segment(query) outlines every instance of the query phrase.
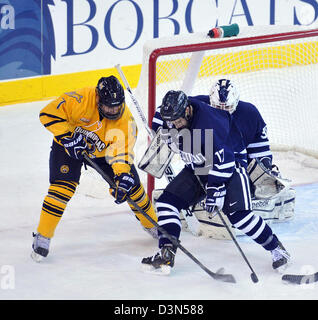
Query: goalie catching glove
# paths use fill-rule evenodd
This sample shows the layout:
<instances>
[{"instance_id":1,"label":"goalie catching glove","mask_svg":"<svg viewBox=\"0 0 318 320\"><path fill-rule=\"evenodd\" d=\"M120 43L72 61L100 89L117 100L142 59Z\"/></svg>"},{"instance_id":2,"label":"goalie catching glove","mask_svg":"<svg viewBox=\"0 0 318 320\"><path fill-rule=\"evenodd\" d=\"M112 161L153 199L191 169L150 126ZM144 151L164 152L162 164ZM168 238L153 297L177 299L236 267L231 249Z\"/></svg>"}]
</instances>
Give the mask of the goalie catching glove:
<instances>
[{"instance_id":1,"label":"goalie catching glove","mask_svg":"<svg viewBox=\"0 0 318 320\"><path fill-rule=\"evenodd\" d=\"M205 204L205 209L207 212L216 214L218 210L219 211L222 210L226 193L225 185L224 184L218 187L207 187L206 190L207 192Z\"/></svg>"},{"instance_id":2,"label":"goalie catching glove","mask_svg":"<svg viewBox=\"0 0 318 320\"><path fill-rule=\"evenodd\" d=\"M248 166L247 171L252 184L255 189L254 194L256 198L261 199L267 199L277 197L290 188L291 181L287 179L282 178L278 170L277 166L269 164L264 161L265 158L261 159L255 158L250 163Z\"/></svg>"},{"instance_id":3,"label":"goalie catching glove","mask_svg":"<svg viewBox=\"0 0 318 320\"><path fill-rule=\"evenodd\" d=\"M116 189L110 189L111 195L116 199L115 203L119 204L124 202L125 200L126 202L127 195L128 195L135 184L135 180L133 176L129 173L121 173L120 175L116 175L114 176L114 180L116 185Z\"/></svg>"},{"instance_id":4,"label":"goalie catching glove","mask_svg":"<svg viewBox=\"0 0 318 320\"><path fill-rule=\"evenodd\" d=\"M70 157L74 158L74 159L82 161L83 159L83 155L84 151L88 150L88 145L85 136L79 133L72 133L74 134L70 137L66 137L60 140L64 147L65 147L66 151Z\"/></svg>"}]
</instances>

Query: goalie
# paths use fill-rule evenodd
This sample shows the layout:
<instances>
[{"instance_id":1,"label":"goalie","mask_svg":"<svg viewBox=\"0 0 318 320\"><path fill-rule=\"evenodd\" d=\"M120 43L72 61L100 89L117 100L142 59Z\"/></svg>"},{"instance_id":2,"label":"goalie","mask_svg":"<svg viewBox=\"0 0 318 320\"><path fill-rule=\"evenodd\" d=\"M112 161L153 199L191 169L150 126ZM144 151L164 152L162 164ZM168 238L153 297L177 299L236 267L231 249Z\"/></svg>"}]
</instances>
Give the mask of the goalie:
<instances>
[{"instance_id":1,"label":"goalie","mask_svg":"<svg viewBox=\"0 0 318 320\"><path fill-rule=\"evenodd\" d=\"M240 133L245 145L247 156L247 160L242 159L242 161L247 161L247 170L250 178L252 190L252 205L253 211L268 221L285 221L294 218L295 194L295 190L290 187L290 181L282 178L276 166L272 164L272 154L267 134L267 126L257 108L252 104L239 100L239 93L236 87L231 80L225 79L220 79L213 84L209 95L196 96L201 100L211 105L212 107L225 110L231 114L233 125L237 127ZM241 155L237 154L237 158L244 157L245 149Z\"/></svg>"}]
</instances>

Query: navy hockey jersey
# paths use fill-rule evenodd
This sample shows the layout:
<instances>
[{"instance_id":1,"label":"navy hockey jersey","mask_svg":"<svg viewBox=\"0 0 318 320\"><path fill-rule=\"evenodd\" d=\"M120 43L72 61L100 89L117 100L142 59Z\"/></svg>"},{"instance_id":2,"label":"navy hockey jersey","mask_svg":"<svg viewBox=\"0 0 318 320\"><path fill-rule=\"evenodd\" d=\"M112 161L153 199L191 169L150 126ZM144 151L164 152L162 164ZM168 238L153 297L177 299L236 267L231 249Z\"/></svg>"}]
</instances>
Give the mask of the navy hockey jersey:
<instances>
[{"instance_id":1,"label":"navy hockey jersey","mask_svg":"<svg viewBox=\"0 0 318 320\"><path fill-rule=\"evenodd\" d=\"M243 101L239 101L236 110L232 115L233 123L233 140L238 140L242 138L247 152L248 163L254 158L260 158L266 157L270 158L270 163L272 159L272 154L267 134L267 128L266 124L257 108L253 104ZM196 97L206 103L210 104L209 95L201 95ZM234 149L237 154L245 150L239 151L238 149ZM240 132L238 137L236 129Z\"/></svg>"},{"instance_id":2,"label":"navy hockey jersey","mask_svg":"<svg viewBox=\"0 0 318 320\"><path fill-rule=\"evenodd\" d=\"M232 116L228 112L221 110L213 108L213 109L218 110L222 112L226 112L230 121L230 128L229 139L231 139L231 144L234 154L235 163L237 167L247 167L248 162L247 158L247 154L246 143L242 134L242 133L238 127L238 124L234 121ZM152 130L157 131L160 126L164 127L165 125L161 117L160 112L160 107L158 107L154 116L152 123ZM189 97L189 100L193 101L197 100L197 102L200 101L212 108L208 103L209 101L209 96L204 96L198 95L200 96Z\"/></svg>"},{"instance_id":3,"label":"navy hockey jersey","mask_svg":"<svg viewBox=\"0 0 318 320\"><path fill-rule=\"evenodd\" d=\"M193 97L188 97L190 103L193 108L193 116L190 123L189 128L180 130L178 137L178 146L180 155L186 166L190 167L194 170L196 175L207 176L202 180L207 182L209 186L214 186L218 187L227 181L231 177L235 167L234 151L230 135L231 117L226 111L216 109L201 101ZM155 132L160 126L167 128L166 123L162 121L159 107L156 112L152 122L152 128Z\"/></svg>"}]
</instances>

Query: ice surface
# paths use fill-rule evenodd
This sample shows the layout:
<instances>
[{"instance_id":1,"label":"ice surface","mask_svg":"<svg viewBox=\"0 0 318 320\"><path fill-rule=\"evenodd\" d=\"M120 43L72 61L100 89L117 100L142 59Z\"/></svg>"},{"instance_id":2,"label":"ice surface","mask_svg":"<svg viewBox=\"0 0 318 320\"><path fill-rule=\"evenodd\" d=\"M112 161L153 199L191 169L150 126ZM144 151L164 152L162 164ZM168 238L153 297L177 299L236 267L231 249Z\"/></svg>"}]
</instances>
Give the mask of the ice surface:
<instances>
[{"instance_id":1,"label":"ice surface","mask_svg":"<svg viewBox=\"0 0 318 320\"><path fill-rule=\"evenodd\" d=\"M41 263L36 263L30 258L32 239L32 231L36 230L39 218L42 202L48 188L48 159L52 135L39 123L38 112L47 101L0 107L0 209L1 213L0 232L0 300L25 299L77 299L136 300L189 299L197 300L240 299L246 300L261 299L318 299L318 283L310 285L286 285L281 280L281 275L272 270L270 254L246 237L239 237L239 242L260 280L256 285L250 280L250 272L232 241L207 239L193 236L185 231L181 236L182 245L186 248L208 268L215 272L219 267L224 267L227 273L233 273L238 283L234 284L217 282L210 277L181 251L177 253L175 268L168 277L145 274L140 269L140 262L143 257L153 254L157 249L157 242L143 231L138 222L131 214L127 204L115 205L112 198L108 195L102 199L96 199L77 193L69 204L51 242L51 251L46 260ZM285 176L293 179L297 193L295 220L272 225L272 227L292 256L293 262L287 272L304 273L318 272L318 170L314 159L305 160L301 155L293 153L285 155L277 154L277 163ZM12 288L6 286L8 265L14 272ZM312 164L305 169L306 161Z\"/></svg>"}]
</instances>

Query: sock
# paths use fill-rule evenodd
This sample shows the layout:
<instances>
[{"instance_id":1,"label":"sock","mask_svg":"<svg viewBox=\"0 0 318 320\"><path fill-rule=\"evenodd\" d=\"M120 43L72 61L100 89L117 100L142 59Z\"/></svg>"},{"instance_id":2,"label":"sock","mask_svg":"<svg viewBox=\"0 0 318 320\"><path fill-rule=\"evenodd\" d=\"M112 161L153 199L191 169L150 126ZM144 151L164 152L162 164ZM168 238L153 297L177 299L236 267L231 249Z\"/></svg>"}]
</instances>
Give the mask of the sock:
<instances>
[{"instance_id":1,"label":"sock","mask_svg":"<svg viewBox=\"0 0 318 320\"><path fill-rule=\"evenodd\" d=\"M48 193L43 202L42 207L39 224L37 230L41 235L48 238L52 238L54 236L54 232L64 212L68 202L74 194L78 183L58 180L51 184L49 188Z\"/></svg>"},{"instance_id":2,"label":"sock","mask_svg":"<svg viewBox=\"0 0 318 320\"><path fill-rule=\"evenodd\" d=\"M143 210L156 222L158 221L154 208L151 202L142 185L140 184L132 189L132 191L130 194L130 198ZM131 205L129 203L129 205L131 209L134 213L136 217L145 228L150 228L154 227L154 225L138 211Z\"/></svg>"}]
</instances>

